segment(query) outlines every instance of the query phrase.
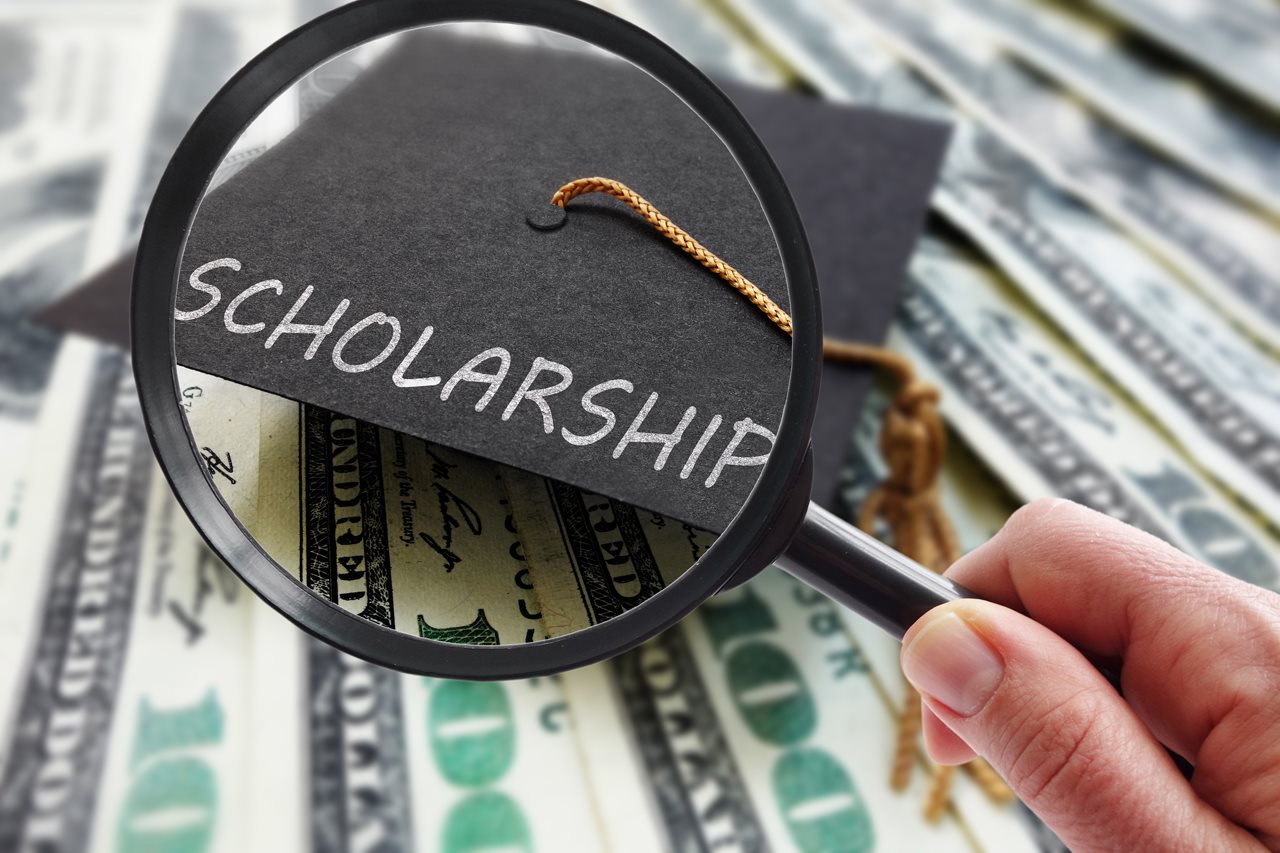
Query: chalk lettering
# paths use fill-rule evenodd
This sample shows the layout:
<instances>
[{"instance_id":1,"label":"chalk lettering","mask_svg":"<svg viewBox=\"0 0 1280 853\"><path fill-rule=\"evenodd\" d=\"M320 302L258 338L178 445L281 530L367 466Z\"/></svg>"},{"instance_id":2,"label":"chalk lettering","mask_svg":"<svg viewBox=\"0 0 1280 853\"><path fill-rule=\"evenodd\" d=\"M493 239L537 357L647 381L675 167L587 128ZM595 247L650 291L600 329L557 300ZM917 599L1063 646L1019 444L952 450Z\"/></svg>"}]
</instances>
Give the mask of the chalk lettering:
<instances>
[{"instance_id":1,"label":"chalk lettering","mask_svg":"<svg viewBox=\"0 0 1280 853\"><path fill-rule=\"evenodd\" d=\"M747 434L756 434L769 440L771 451L776 435L769 430L755 423L749 417L734 423L734 434L726 446L715 466L705 482L707 488L714 486L724 468L728 466L762 466L769 457L769 452L747 457L737 456L735 452Z\"/></svg>"},{"instance_id":2,"label":"chalk lettering","mask_svg":"<svg viewBox=\"0 0 1280 853\"><path fill-rule=\"evenodd\" d=\"M366 372L381 364L397 348L401 335L401 328L398 319L381 312L377 312L366 317L347 330L336 343L332 355L333 364L340 370L350 373ZM381 352L373 358L357 364L348 363L342 356L342 352L355 336L368 327L375 324L380 325L389 325L391 329L390 339Z\"/></svg>"},{"instance_id":3,"label":"chalk lettering","mask_svg":"<svg viewBox=\"0 0 1280 853\"><path fill-rule=\"evenodd\" d=\"M431 337L434 331L433 326L428 325L405 357L393 373L392 379L395 386L402 388L433 386L441 383L441 378L436 376L407 379L406 374L409 368Z\"/></svg>"},{"instance_id":4,"label":"chalk lettering","mask_svg":"<svg viewBox=\"0 0 1280 853\"><path fill-rule=\"evenodd\" d=\"M243 303L252 296L263 291L272 290L278 295L283 295L283 286L280 280L267 280L251 285L230 301L224 313L224 325L228 331L239 334L255 334L265 329L265 323L240 324L234 320L234 314Z\"/></svg>"},{"instance_id":5,"label":"chalk lettering","mask_svg":"<svg viewBox=\"0 0 1280 853\"><path fill-rule=\"evenodd\" d=\"M572 371L563 365L540 357L535 357L533 364L521 385L502 414L502 420L508 421L522 400L530 400L538 406L542 416L544 432L550 435L554 430L554 423L550 408L544 398L561 392L571 384L573 377ZM535 380L542 372L555 372L560 374L560 379L552 385L537 389L531 388Z\"/></svg>"},{"instance_id":6,"label":"chalk lettering","mask_svg":"<svg viewBox=\"0 0 1280 853\"><path fill-rule=\"evenodd\" d=\"M510 350L496 345L478 353L451 374L434 375L417 362L437 329L427 324L401 358L400 346L404 329L399 319L380 310L338 329L353 302L343 297L322 324L298 321L316 288L307 285L262 344L269 350L285 335L310 336L302 358L310 360L335 337L328 358L341 373L367 373L387 363L397 363L390 379L396 389L441 386L439 401L447 403L463 383L482 385L473 409L482 413L502 389L514 360ZM680 480L689 480L704 458L715 459L706 478L693 478L708 490L718 483L726 468L764 465L776 435L747 416L733 423L732 435L721 437L725 416L712 413L679 470ZM660 395L652 390L610 452L617 460L634 444L658 444L652 470L662 472L698 415L698 406L673 406L671 414L682 412L669 431L653 430L654 420L665 421L670 415L653 415ZM570 389L576 377L570 367L538 355L501 412L501 419L508 422L527 401L536 407L544 433L551 435L557 431L550 398ZM615 395L611 406L598 402L608 391L634 395L637 386L629 379L615 378L589 385L577 401L588 418L581 434L563 425L558 434L569 446L582 447L597 444L613 434L623 414L635 403ZM345 602L364 598L361 520L348 495L360 496L359 482L346 479L335 483L335 504L351 514L334 521L349 524L346 543L353 552L340 555L344 585L338 597ZM249 299L264 293L285 296L285 286L279 279L265 279L243 288L223 307L220 326L236 336L263 333L271 322L239 322L235 317ZM203 279L216 269L242 270L240 260L225 256L197 267L187 279L192 289L208 295L205 303L196 309L174 312L178 321L201 319L222 303L224 289ZM444 569L450 570L456 561L449 547L453 530L459 525L470 528L466 507L458 507L462 519L447 518L440 536L433 538L406 525L401 541L423 541L445 559ZM211 475L233 477L230 458L210 453L206 458ZM335 433L333 450L346 455L354 450ZM406 499L413 493L411 483L399 482L399 498ZM710 446L728 441L718 454ZM764 438L769 448L749 436ZM384 327L379 338L374 326Z\"/></svg>"},{"instance_id":7,"label":"chalk lettering","mask_svg":"<svg viewBox=\"0 0 1280 853\"><path fill-rule=\"evenodd\" d=\"M721 416L717 413L710 420L685 463L679 475L681 479L688 479L706 446L719 427L722 422Z\"/></svg>"},{"instance_id":8,"label":"chalk lettering","mask_svg":"<svg viewBox=\"0 0 1280 853\"><path fill-rule=\"evenodd\" d=\"M308 360L312 359L324 341L332 331L350 305L350 300L343 298L324 325L294 323L293 321L306 303L315 289L308 285L285 316L265 342L265 348L270 349L283 334L309 334L313 336L313 340L304 354L304 359Z\"/></svg>"},{"instance_id":9,"label":"chalk lettering","mask_svg":"<svg viewBox=\"0 0 1280 853\"><path fill-rule=\"evenodd\" d=\"M199 266L190 275L188 282L192 288L207 293L210 297L206 304L197 309L189 311L175 310L175 319L179 321L188 321L198 319L206 314L219 304L221 297L221 291L217 287L202 280L202 276L213 269L228 268L238 272L241 268L241 264L236 258L221 258Z\"/></svg>"},{"instance_id":10,"label":"chalk lettering","mask_svg":"<svg viewBox=\"0 0 1280 853\"><path fill-rule=\"evenodd\" d=\"M682 438L685 430L696 414L696 407L691 406L687 408L674 431L667 433L640 432L640 427L657 401L658 395L655 391L649 397L614 449L612 455L615 459L619 458L629 444L638 443L657 443L662 445L654 464L654 471L662 470L668 457Z\"/></svg>"},{"instance_id":11,"label":"chalk lettering","mask_svg":"<svg viewBox=\"0 0 1280 853\"><path fill-rule=\"evenodd\" d=\"M576 446L585 446L596 442L608 435L616 424L616 415L612 410L594 403L595 396L609 390L622 390L630 394L635 390L631 381L616 379L597 384L585 392L581 400L581 406L587 412L604 419L605 423L601 428L586 436L577 435L565 428L561 428L561 434L565 441Z\"/></svg>"},{"instance_id":12,"label":"chalk lettering","mask_svg":"<svg viewBox=\"0 0 1280 853\"><path fill-rule=\"evenodd\" d=\"M486 383L490 386L475 404L475 411L482 411L498 390L509 370L511 361L510 353L505 348L495 347L484 351L471 359L450 378L443 388L439 399L446 402L460 381ZM490 374L479 372L475 368L484 362L494 358L500 359L501 365L496 373Z\"/></svg>"}]
</instances>

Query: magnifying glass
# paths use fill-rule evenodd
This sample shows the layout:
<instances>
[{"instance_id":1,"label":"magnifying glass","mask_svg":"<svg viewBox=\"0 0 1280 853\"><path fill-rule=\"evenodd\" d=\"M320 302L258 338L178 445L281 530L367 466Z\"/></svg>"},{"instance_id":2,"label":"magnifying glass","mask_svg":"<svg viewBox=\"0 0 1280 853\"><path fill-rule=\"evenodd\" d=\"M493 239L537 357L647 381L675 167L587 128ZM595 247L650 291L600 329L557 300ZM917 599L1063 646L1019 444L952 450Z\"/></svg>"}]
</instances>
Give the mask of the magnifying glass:
<instances>
[{"instance_id":1,"label":"magnifying glass","mask_svg":"<svg viewBox=\"0 0 1280 853\"><path fill-rule=\"evenodd\" d=\"M176 495L214 551L268 603L313 635L361 658L405 672L464 679L527 677L569 669L619 654L670 627L710 596L775 563L898 637L925 611L966 593L809 502L810 440L822 353L817 288L800 221L778 171L740 113L704 76L652 36L605 13L569 0L366 0L322 17L278 41L231 80L197 119L166 170L147 217L134 269L133 363L152 444Z\"/></svg>"}]
</instances>

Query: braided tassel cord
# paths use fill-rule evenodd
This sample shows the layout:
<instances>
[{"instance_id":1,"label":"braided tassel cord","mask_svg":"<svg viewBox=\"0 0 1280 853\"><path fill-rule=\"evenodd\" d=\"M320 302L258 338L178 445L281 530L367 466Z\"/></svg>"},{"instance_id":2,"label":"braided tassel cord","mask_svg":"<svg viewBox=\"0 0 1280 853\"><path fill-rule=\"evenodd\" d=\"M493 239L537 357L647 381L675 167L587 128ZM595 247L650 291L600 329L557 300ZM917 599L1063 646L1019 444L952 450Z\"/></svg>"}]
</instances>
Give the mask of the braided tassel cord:
<instances>
[{"instance_id":1,"label":"braided tassel cord","mask_svg":"<svg viewBox=\"0 0 1280 853\"><path fill-rule=\"evenodd\" d=\"M790 316L758 287L743 276L734 268L705 247L664 215L635 191L615 180L599 177L588 177L569 182L556 191L551 200L552 204L563 208L574 198L587 193L604 193L623 201L670 241L742 294L782 330L788 334L792 333L792 322Z\"/></svg>"},{"instance_id":2,"label":"braided tassel cord","mask_svg":"<svg viewBox=\"0 0 1280 853\"><path fill-rule=\"evenodd\" d=\"M901 792L907 788L917 758L921 728L921 706L920 695L911 685L907 683L904 704L898 719L898 726L890 784L893 790Z\"/></svg>"}]
</instances>

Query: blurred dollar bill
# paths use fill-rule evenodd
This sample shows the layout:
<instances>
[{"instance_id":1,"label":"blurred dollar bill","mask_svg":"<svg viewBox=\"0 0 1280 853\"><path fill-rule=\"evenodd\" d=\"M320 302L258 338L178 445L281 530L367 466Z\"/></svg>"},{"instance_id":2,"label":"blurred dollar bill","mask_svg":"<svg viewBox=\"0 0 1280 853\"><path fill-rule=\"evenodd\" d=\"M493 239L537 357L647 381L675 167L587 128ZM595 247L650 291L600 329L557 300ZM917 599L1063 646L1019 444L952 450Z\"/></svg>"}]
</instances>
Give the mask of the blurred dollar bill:
<instances>
[{"instance_id":1,"label":"blurred dollar bill","mask_svg":"<svg viewBox=\"0 0 1280 853\"><path fill-rule=\"evenodd\" d=\"M32 507L52 523L26 526L19 546L24 573L5 572L3 583L5 737L3 772L0 776L0 847L7 849L165 849L182 845L212 849L243 849L250 800L242 780L252 741L247 659L251 613L249 595L199 540L154 467L126 357L74 339L60 353L50 405L42 416L43 443L36 464L45 476L32 486Z\"/></svg>"},{"instance_id":2,"label":"blurred dollar bill","mask_svg":"<svg viewBox=\"0 0 1280 853\"><path fill-rule=\"evenodd\" d=\"M1153 55L1121 28L1075 3L1056 0L963 0L962 5L985 23L1024 58L1077 91L1112 119L1181 160L1183 164L1274 213L1280 213L1280 174L1273 165L1280 159L1280 131L1272 116Z\"/></svg>"},{"instance_id":3,"label":"blurred dollar bill","mask_svg":"<svg viewBox=\"0 0 1280 853\"><path fill-rule=\"evenodd\" d=\"M35 413L41 405L59 335L27 319L89 273L114 261L136 237L160 173L192 120L218 87L258 50L286 30L287 10L274 4L243 2L203 5L193 2L157 3L146 0L111 0L101 3L20 4L0 14L0 37L15 48L0 61L0 93L10 125L0 125L3 150L19 163L10 175L7 157L0 156L0 285L6 290L0 314L0 435L18 456L32 439ZM0 509L6 522L0 530L0 561L5 559L23 515L28 487L21 464L0 473Z\"/></svg>"},{"instance_id":4,"label":"blurred dollar bill","mask_svg":"<svg viewBox=\"0 0 1280 853\"><path fill-rule=\"evenodd\" d=\"M226 81L256 54L290 29L291 10L281 3L238 0L214 3L209 0L175 0L171 35L162 47L162 70L147 80L151 87L135 93L125 132L116 140L90 249L90 264L102 265L116 258L137 237L158 182L172 154L199 112Z\"/></svg>"},{"instance_id":5,"label":"blurred dollar bill","mask_svg":"<svg viewBox=\"0 0 1280 853\"><path fill-rule=\"evenodd\" d=\"M58 172L65 174L87 164L100 164L110 148L132 90L147 76L145 69L153 55L146 39L160 35L160 9L148 0L105 0L95 3L57 4L8 4L0 10L0 170L0 185L6 189L0 222L5 232L14 227L31 227L50 214L48 194Z\"/></svg>"},{"instance_id":6,"label":"blurred dollar bill","mask_svg":"<svg viewBox=\"0 0 1280 853\"><path fill-rule=\"evenodd\" d=\"M501 683L461 682L403 676L358 660L313 640L307 650L305 725L311 829L308 847L318 853L361 851L591 850L605 849L582 774L565 702L557 680L547 678Z\"/></svg>"},{"instance_id":7,"label":"blurred dollar bill","mask_svg":"<svg viewBox=\"0 0 1280 853\"><path fill-rule=\"evenodd\" d=\"M85 273L87 244L114 135L119 132L126 109L142 80L159 73L151 45L165 36L165 14L147 0L109 0L96 4L78 4L74 13L59 4L20 4L0 8L0 439L16 460L0 469L0 564L9 556L25 490L20 462L35 436L34 425L58 345L58 334L30 322L30 317L69 289Z\"/></svg>"},{"instance_id":8,"label":"blurred dollar bill","mask_svg":"<svg viewBox=\"0 0 1280 853\"><path fill-rule=\"evenodd\" d=\"M1084 106L1079 100L999 47L988 31L948 2L888 0L831 0L831 9L851 15L860 10L858 25L873 28L953 99L977 113L1003 140L1036 162L1046 175L1075 192L1170 261L1239 326L1278 352L1280 347L1280 228L1159 151L1136 141Z\"/></svg>"},{"instance_id":9,"label":"blurred dollar bill","mask_svg":"<svg viewBox=\"0 0 1280 853\"><path fill-rule=\"evenodd\" d=\"M284 31L284 19L270 21L269 4L233 3L204 7L189 3L157 3L146 0L107 0L101 3L22 4L0 11L0 43L6 46L0 68L0 161L0 275L7 279L3 313L5 346L24 350L7 353L0 381L0 417L33 417L56 340L53 333L26 326L24 320L86 274L116 258L137 232L159 174L192 119L218 87L259 48Z\"/></svg>"},{"instance_id":10,"label":"blurred dollar bill","mask_svg":"<svg viewBox=\"0 0 1280 853\"><path fill-rule=\"evenodd\" d=\"M319 596L377 624L435 640L473 644L525 643L561 635L616 616L664 589L715 540L710 533L655 513L439 445L185 369L181 373L183 405L193 414L212 390L222 402L217 419L190 420L196 446L208 473L252 535L284 570ZM240 514L239 500L256 509Z\"/></svg>"},{"instance_id":11,"label":"blurred dollar bill","mask_svg":"<svg viewBox=\"0 0 1280 853\"><path fill-rule=\"evenodd\" d=\"M1092 0L1093 4L1241 92L1276 110L1280 110L1280 8L1268 0L1099 0Z\"/></svg>"},{"instance_id":12,"label":"blurred dollar bill","mask_svg":"<svg viewBox=\"0 0 1280 853\"><path fill-rule=\"evenodd\" d=\"M252 685L263 677L247 666L256 610L248 594L197 538L153 467L126 358L74 338L62 347L39 424L39 453L29 459L21 503L8 514L21 525L16 551L0 578L6 593L1 617L5 765L0 780L0 847L7 849L245 849L256 806L246 767L272 725L253 724ZM71 53L70 60L89 62L80 96L112 123L104 184L92 196L56 181L53 199L66 208L73 199L93 207L93 224L78 254L83 270L111 262L134 235L160 167L206 99L251 53L221 52L228 44L216 26L235 14L230 4L213 17L186 5L170 18L171 4L135 4L160 12L167 26L158 30L133 23L127 54L147 67L114 102L108 95L118 86L114 70L96 54ZM61 17L105 28L100 12L120 4L58 4ZM220 410L215 388L189 414L198 421ZM218 60L220 72L196 61L202 47Z\"/></svg>"},{"instance_id":13,"label":"blurred dollar bill","mask_svg":"<svg viewBox=\"0 0 1280 853\"><path fill-rule=\"evenodd\" d=\"M934 203L934 208L971 238L1118 383L1133 395L1210 474L1274 520L1280 519L1280 434L1275 427L1280 409L1280 377L1275 360L1244 339L1197 294L1188 290L1166 267L1078 201L1050 184L1027 159L954 110L926 83L869 34L827 13L824 0L747 0L731 7L760 33L770 33L779 52L821 91L833 98L898 109L953 121L956 127Z\"/></svg>"},{"instance_id":14,"label":"blurred dollar bill","mask_svg":"<svg viewBox=\"0 0 1280 853\"><path fill-rule=\"evenodd\" d=\"M910 286L891 336L891 345L908 355L927 378L941 388L943 415L1023 502L1049 496L1067 497L1153 533L1206 563L1242 579L1275 589L1280 583L1275 542L1166 443L1151 422L1135 413L1115 390L1085 364L1080 355L1048 326L1009 282L954 243L929 239L913 262Z\"/></svg>"},{"instance_id":15,"label":"blurred dollar bill","mask_svg":"<svg viewBox=\"0 0 1280 853\"><path fill-rule=\"evenodd\" d=\"M979 835L969 808L957 807L939 825L926 824L919 816L924 778L906 795L891 793L886 783L897 719L871 683L866 661L830 601L772 568L745 586L715 596L680 626L611 662L568 673L564 676L577 735L592 757L585 766L612 849L622 851L663 849L928 850L1036 849L1019 815L985 805Z\"/></svg>"}]
</instances>

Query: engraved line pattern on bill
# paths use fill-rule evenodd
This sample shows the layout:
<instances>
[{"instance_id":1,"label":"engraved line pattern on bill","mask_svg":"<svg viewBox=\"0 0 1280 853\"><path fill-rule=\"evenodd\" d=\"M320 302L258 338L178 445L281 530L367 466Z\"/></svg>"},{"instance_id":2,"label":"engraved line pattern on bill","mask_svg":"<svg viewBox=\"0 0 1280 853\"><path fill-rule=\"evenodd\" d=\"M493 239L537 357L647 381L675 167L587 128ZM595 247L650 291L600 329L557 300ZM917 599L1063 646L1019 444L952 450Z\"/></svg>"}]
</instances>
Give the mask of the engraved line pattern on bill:
<instances>
[{"instance_id":1,"label":"engraved line pattern on bill","mask_svg":"<svg viewBox=\"0 0 1280 853\"><path fill-rule=\"evenodd\" d=\"M1273 167L1280 155L1280 135L1269 115L1221 90L1208 91L1204 81L1170 72L1170 67L1116 27L1063 0L964 0L964 8L1028 61L1073 88L1113 120L1178 158L1189 168L1275 214L1280 212L1280 173Z\"/></svg>"},{"instance_id":2,"label":"engraved line pattern on bill","mask_svg":"<svg viewBox=\"0 0 1280 853\"><path fill-rule=\"evenodd\" d=\"M99 735L108 729L115 710L115 696L128 647L130 623L152 467L149 448L128 364L122 354L104 351L93 360L92 375L82 386L89 395L75 449L74 475L68 483L56 545L48 565L48 584L35 629L35 645L18 693L21 697L12 723L0 795L0 847L17 850L22 844L49 844L76 851L86 847L109 742ZM61 802L43 814L36 799L55 789L61 792Z\"/></svg>"},{"instance_id":3,"label":"engraved line pattern on bill","mask_svg":"<svg viewBox=\"0 0 1280 853\"><path fill-rule=\"evenodd\" d=\"M996 44L989 32L944 0L923 0L909 5L898 0L830 0L834 12L857 18L853 25L874 31L951 97L973 109L992 130L1039 165L1058 185L1073 191L1166 257L1240 326L1275 350L1280 350L1280 283L1273 271L1280 263L1280 229L1186 168L1100 118L1078 100Z\"/></svg>"}]
</instances>

